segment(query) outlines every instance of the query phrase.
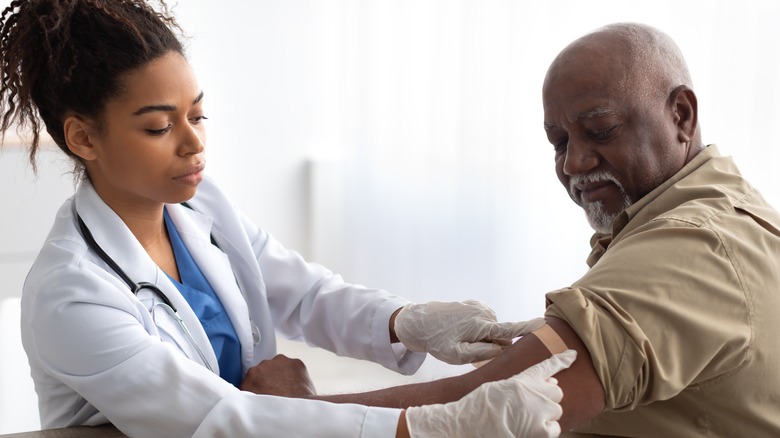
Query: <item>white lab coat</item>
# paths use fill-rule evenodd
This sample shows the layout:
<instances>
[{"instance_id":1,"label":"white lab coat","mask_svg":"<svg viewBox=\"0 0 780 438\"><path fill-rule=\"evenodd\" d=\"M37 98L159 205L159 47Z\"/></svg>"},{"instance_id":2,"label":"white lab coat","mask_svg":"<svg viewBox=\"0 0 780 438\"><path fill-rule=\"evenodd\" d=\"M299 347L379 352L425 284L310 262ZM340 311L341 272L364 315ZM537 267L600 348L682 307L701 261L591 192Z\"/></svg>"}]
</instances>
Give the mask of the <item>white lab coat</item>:
<instances>
[{"instance_id":1,"label":"white lab coat","mask_svg":"<svg viewBox=\"0 0 780 438\"><path fill-rule=\"evenodd\" d=\"M52 229L25 282L22 301L22 337L38 396L43 427L102 424L109 421L130 436L148 437L333 436L394 436L399 410L257 395L241 391L219 378L216 356L197 317L174 285L148 255L119 217L104 203L87 180L60 209ZM320 266L305 261L241 215L208 177L189 204L192 210L180 205L166 206L186 246L223 303L242 345L242 371L276 354L275 333L344 355L373 361L408 375L418 369L425 355L411 352L389 342L388 323L391 313L408 302L384 291L347 284L337 275ZM161 312L148 311L159 298L145 288L135 297L126 284L86 244L75 221L78 212L98 243L135 282L154 282L171 300L214 372L208 370L174 319ZM211 244L211 234L220 248Z\"/></svg>"}]
</instances>

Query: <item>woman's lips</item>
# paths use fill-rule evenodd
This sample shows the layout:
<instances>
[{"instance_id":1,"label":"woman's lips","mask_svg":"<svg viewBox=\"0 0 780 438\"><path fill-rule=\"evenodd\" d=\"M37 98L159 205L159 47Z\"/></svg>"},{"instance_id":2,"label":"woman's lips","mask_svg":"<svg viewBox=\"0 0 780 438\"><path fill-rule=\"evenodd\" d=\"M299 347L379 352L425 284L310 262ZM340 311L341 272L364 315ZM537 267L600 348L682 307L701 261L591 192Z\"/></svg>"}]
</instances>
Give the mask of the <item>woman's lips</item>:
<instances>
[{"instance_id":1,"label":"woman's lips","mask_svg":"<svg viewBox=\"0 0 780 438\"><path fill-rule=\"evenodd\" d=\"M192 167L183 174L179 176L172 178L181 183L188 185L196 186L202 181L203 177L204 164L200 164Z\"/></svg>"}]
</instances>

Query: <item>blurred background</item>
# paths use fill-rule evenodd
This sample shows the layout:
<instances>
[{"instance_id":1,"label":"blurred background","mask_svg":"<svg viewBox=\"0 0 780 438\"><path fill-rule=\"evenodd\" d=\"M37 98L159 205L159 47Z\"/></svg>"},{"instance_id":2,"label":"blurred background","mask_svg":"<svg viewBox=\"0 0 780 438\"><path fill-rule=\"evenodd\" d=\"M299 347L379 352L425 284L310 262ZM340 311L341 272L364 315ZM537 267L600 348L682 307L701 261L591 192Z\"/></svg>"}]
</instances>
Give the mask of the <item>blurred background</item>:
<instances>
[{"instance_id":1,"label":"blurred background","mask_svg":"<svg viewBox=\"0 0 780 438\"><path fill-rule=\"evenodd\" d=\"M591 231L580 209L571 202L555 176L552 150L542 130L541 83L550 61L568 42L602 25L618 21L639 21L655 26L673 36L687 57L697 94L704 143L717 143L722 153L733 156L744 174L776 206L780 205L780 186L775 163L780 153L780 2L752 0L732 1L657 0L649 2L555 0L551 1L469 0L220 0L181 0L170 5L185 33L189 57L205 93L208 132L207 171L256 223L309 260L327 266L353 282L386 289L414 301L480 299L492 306L503 321L527 319L544 313L544 293L569 284L585 271ZM0 300L6 299L0 307L0 433L34 429L37 421L25 358L18 341L18 301L25 275L46 235L61 202L75 190L69 164L54 147L40 154L35 176L18 141L9 138L0 154ZM461 373L469 368L448 366L429 358L416 376L402 378L372 364L335 357L292 342L282 342L279 351L304 360L320 393L353 391Z\"/></svg>"}]
</instances>

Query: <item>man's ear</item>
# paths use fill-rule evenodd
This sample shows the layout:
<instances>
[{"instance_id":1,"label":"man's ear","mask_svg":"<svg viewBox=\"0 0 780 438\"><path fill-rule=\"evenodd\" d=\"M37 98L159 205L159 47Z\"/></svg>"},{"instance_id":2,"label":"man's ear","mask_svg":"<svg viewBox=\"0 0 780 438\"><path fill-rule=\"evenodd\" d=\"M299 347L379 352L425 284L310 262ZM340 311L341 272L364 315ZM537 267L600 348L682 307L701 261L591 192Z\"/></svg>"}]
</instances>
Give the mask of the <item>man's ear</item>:
<instances>
[{"instance_id":1,"label":"man's ear","mask_svg":"<svg viewBox=\"0 0 780 438\"><path fill-rule=\"evenodd\" d=\"M678 140L686 143L691 142L696 133L698 121L697 98L693 90L683 84L673 90L670 96L670 102L675 123L678 133Z\"/></svg>"},{"instance_id":2,"label":"man's ear","mask_svg":"<svg viewBox=\"0 0 780 438\"><path fill-rule=\"evenodd\" d=\"M96 131L90 123L84 119L75 115L66 117L63 125L65 141L70 151L83 160L88 161L94 160L97 156L92 139L96 135Z\"/></svg>"}]
</instances>

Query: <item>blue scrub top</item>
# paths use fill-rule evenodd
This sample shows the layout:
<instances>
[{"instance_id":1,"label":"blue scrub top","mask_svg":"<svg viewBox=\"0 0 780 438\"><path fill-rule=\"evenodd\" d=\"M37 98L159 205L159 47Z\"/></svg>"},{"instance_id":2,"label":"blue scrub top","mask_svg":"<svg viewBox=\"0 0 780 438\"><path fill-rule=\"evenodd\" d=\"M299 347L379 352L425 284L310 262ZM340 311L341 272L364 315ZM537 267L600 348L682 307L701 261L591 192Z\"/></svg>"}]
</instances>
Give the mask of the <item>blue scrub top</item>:
<instances>
[{"instance_id":1,"label":"blue scrub top","mask_svg":"<svg viewBox=\"0 0 780 438\"><path fill-rule=\"evenodd\" d=\"M189 304L200 321L206 333L218 360L220 375L223 379L238 387L243 379L241 368L241 349L237 334L221 302L191 256L172 222L166 209L164 215L166 226L172 245L181 281L171 280Z\"/></svg>"}]
</instances>

